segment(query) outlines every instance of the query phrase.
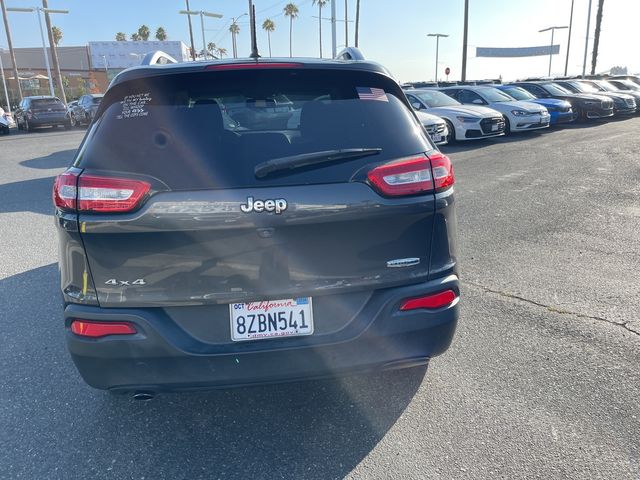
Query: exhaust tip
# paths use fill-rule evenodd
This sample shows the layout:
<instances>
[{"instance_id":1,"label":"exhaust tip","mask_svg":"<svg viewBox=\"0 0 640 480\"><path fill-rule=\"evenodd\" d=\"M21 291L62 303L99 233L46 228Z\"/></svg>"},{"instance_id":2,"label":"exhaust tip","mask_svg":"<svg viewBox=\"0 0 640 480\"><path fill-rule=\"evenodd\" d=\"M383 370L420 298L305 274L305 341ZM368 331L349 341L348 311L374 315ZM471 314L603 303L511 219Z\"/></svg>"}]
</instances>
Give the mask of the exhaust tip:
<instances>
[{"instance_id":1,"label":"exhaust tip","mask_svg":"<svg viewBox=\"0 0 640 480\"><path fill-rule=\"evenodd\" d=\"M139 401L149 401L155 398L155 393L150 391L136 391L132 396L133 399Z\"/></svg>"}]
</instances>

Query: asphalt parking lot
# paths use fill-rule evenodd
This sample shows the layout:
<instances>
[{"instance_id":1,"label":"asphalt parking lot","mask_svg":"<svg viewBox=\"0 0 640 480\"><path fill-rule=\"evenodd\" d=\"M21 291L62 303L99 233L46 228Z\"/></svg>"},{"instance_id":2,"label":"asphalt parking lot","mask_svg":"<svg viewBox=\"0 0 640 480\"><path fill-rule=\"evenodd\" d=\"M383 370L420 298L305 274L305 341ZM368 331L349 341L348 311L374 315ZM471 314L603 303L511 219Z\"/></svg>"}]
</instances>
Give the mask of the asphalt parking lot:
<instances>
[{"instance_id":1,"label":"asphalt parking lot","mask_svg":"<svg viewBox=\"0 0 640 480\"><path fill-rule=\"evenodd\" d=\"M443 147L453 160L457 178L458 226L463 292L461 320L452 348L425 368L320 381L194 394L166 394L144 403L87 388L75 370L65 348L57 280L57 250L50 197L52 179L69 163L85 132L56 131L0 137L0 240L2 255L0 266L0 477L10 479L276 479L390 478L413 479L539 478L640 479L640 159L640 117Z\"/></svg>"}]
</instances>

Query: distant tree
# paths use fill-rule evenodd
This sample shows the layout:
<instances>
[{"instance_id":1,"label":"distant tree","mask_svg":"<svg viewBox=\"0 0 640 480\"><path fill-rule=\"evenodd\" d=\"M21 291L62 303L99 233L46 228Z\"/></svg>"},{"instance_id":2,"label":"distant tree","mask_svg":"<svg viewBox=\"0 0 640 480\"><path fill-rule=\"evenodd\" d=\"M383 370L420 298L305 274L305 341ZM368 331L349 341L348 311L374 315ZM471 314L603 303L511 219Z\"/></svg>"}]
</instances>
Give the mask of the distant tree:
<instances>
[{"instance_id":1,"label":"distant tree","mask_svg":"<svg viewBox=\"0 0 640 480\"><path fill-rule=\"evenodd\" d=\"M219 58L224 58L222 57L227 56L227 49L222 47L218 47L217 50L217 51Z\"/></svg>"},{"instance_id":2,"label":"distant tree","mask_svg":"<svg viewBox=\"0 0 640 480\"><path fill-rule=\"evenodd\" d=\"M240 28L236 22L235 21L230 25L229 30L232 35L232 44L233 54L234 58L237 58L237 48L236 37L239 33L240 32Z\"/></svg>"},{"instance_id":3,"label":"distant tree","mask_svg":"<svg viewBox=\"0 0 640 480\"><path fill-rule=\"evenodd\" d=\"M137 32L133 32L135 33L131 34L130 39L133 41L140 41L141 39L140 35Z\"/></svg>"},{"instance_id":4,"label":"distant tree","mask_svg":"<svg viewBox=\"0 0 640 480\"><path fill-rule=\"evenodd\" d=\"M53 25L52 29L52 33L55 45L58 46L63 37L63 33L59 27Z\"/></svg>"},{"instance_id":5,"label":"distant tree","mask_svg":"<svg viewBox=\"0 0 640 480\"><path fill-rule=\"evenodd\" d=\"M137 32L139 36L142 41L148 41L150 35L150 31L149 27L145 25L141 25Z\"/></svg>"},{"instance_id":6,"label":"distant tree","mask_svg":"<svg viewBox=\"0 0 640 480\"><path fill-rule=\"evenodd\" d=\"M262 28L267 32L268 38L269 54L270 58L272 56L271 49L270 35L275 29L275 23L270 19L265 19L262 25Z\"/></svg>"},{"instance_id":7,"label":"distant tree","mask_svg":"<svg viewBox=\"0 0 640 480\"><path fill-rule=\"evenodd\" d=\"M292 57L292 24L294 19L298 17L299 11L298 6L294 3L288 3L283 10L285 16L289 17L290 23L290 57Z\"/></svg>"},{"instance_id":8,"label":"distant tree","mask_svg":"<svg viewBox=\"0 0 640 480\"><path fill-rule=\"evenodd\" d=\"M318 15L319 37L319 46L320 58L324 57L323 56L322 51L322 9L330 0L312 0L312 4L318 6Z\"/></svg>"},{"instance_id":9,"label":"distant tree","mask_svg":"<svg viewBox=\"0 0 640 480\"><path fill-rule=\"evenodd\" d=\"M164 41L167 40L168 37L166 32L164 28L162 27L158 27L155 34L155 38L160 41Z\"/></svg>"},{"instance_id":10,"label":"distant tree","mask_svg":"<svg viewBox=\"0 0 640 480\"><path fill-rule=\"evenodd\" d=\"M216 44L213 42L209 42L207 45L207 51L212 55L215 57L217 53L218 50Z\"/></svg>"},{"instance_id":11,"label":"distant tree","mask_svg":"<svg viewBox=\"0 0 640 480\"><path fill-rule=\"evenodd\" d=\"M126 34L123 32L117 32L115 36L115 40L118 41L126 41L127 39Z\"/></svg>"}]
</instances>

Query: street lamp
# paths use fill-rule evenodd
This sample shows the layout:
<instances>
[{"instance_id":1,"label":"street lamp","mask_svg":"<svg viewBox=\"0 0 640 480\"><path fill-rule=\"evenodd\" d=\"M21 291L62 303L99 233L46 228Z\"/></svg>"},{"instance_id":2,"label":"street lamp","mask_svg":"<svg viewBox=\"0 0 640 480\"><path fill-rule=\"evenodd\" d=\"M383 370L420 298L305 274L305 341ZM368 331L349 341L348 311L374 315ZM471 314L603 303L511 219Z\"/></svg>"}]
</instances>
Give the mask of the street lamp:
<instances>
[{"instance_id":1,"label":"street lamp","mask_svg":"<svg viewBox=\"0 0 640 480\"><path fill-rule=\"evenodd\" d=\"M435 82L438 82L438 66L439 46L439 38L443 37L445 38L449 36L448 34L434 33L430 33L426 36L431 37L436 37L436 52L435 73Z\"/></svg>"},{"instance_id":2,"label":"street lamp","mask_svg":"<svg viewBox=\"0 0 640 480\"><path fill-rule=\"evenodd\" d=\"M551 30L552 34L551 36L551 40L549 58L549 66L548 75L550 78L551 74L552 60L553 50L553 46L555 30L563 29L567 29L569 27L567 26L553 26L540 30L539 29L539 33L545 32Z\"/></svg>"},{"instance_id":3,"label":"street lamp","mask_svg":"<svg viewBox=\"0 0 640 480\"><path fill-rule=\"evenodd\" d=\"M205 60L208 58L207 53L205 36L204 21L204 16L215 18L222 18L223 15L215 13L204 11L184 10L180 10L179 13L186 15L198 15L200 16L202 36L203 47L203 51L205 56Z\"/></svg>"},{"instance_id":4,"label":"street lamp","mask_svg":"<svg viewBox=\"0 0 640 480\"><path fill-rule=\"evenodd\" d=\"M237 46L236 33L235 29L231 29L232 37L232 44L233 54L234 58L237 58ZM237 17L232 17L232 21L231 26L237 26L237 21L244 16L248 14L247 13L243 13L243 14Z\"/></svg>"},{"instance_id":5,"label":"street lamp","mask_svg":"<svg viewBox=\"0 0 640 480\"><path fill-rule=\"evenodd\" d=\"M2 76L3 85L4 89L4 93L6 98L7 103L8 113L11 114L11 107L10 100L7 87L5 73L2 61L2 54L3 50L1 48L0 50L0 73ZM0 110L1 108L1 103L0 105Z\"/></svg>"},{"instance_id":6,"label":"street lamp","mask_svg":"<svg viewBox=\"0 0 640 480\"><path fill-rule=\"evenodd\" d=\"M68 10L51 9L39 7L22 8L12 7L7 7L7 11L23 13L31 13L36 12L38 19L40 30L45 62L48 75L48 79L51 96L55 96L50 65L42 25L41 13L46 13L50 14L54 13L65 14L69 14Z\"/></svg>"}]
</instances>

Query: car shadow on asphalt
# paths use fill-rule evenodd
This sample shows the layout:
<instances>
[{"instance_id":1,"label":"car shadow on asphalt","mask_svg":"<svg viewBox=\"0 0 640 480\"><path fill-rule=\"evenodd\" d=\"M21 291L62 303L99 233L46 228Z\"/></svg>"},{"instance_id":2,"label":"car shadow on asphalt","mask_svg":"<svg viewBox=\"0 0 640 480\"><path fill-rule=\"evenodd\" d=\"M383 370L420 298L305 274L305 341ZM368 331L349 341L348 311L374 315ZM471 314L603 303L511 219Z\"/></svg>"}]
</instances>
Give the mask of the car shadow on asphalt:
<instances>
[{"instance_id":1,"label":"car shadow on asphalt","mask_svg":"<svg viewBox=\"0 0 640 480\"><path fill-rule=\"evenodd\" d=\"M358 375L330 380L321 380L193 393L162 394L147 402L137 401L128 396L115 396L93 389L82 382L65 348L57 264L51 264L0 280L0 326L9 341L0 355L5 371L4 411L0 412L5 427L0 432L0 443L10 446L3 452L10 460L9 478L51 478L60 474L65 478L120 478L241 479L254 478L329 479L345 477L375 448L403 413L423 381L427 368L423 367ZM402 456L402 445L395 452Z\"/></svg>"},{"instance_id":2,"label":"car shadow on asphalt","mask_svg":"<svg viewBox=\"0 0 640 480\"><path fill-rule=\"evenodd\" d=\"M53 215L54 212L51 198L53 185L55 177L45 177L41 178L21 181L10 183L0 184L0 209L0 213L29 211L46 215Z\"/></svg>"},{"instance_id":3,"label":"car shadow on asphalt","mask_svg":"<svg viewBox=\"0 0 640 480\"><path fill-rule=\"evenodd\" d=\"M73 160L76 150L77 149L70 149L68 150L64 150L52 153L46 156L31 159L20 162L20 165L25 167L37 169L45 169L62 168L70 166Z\"/></svg>"}]
</instances>

